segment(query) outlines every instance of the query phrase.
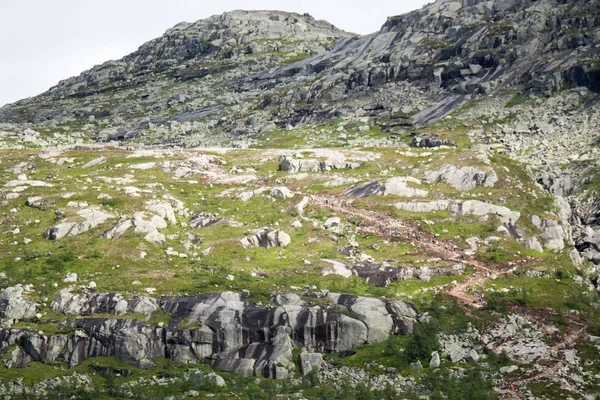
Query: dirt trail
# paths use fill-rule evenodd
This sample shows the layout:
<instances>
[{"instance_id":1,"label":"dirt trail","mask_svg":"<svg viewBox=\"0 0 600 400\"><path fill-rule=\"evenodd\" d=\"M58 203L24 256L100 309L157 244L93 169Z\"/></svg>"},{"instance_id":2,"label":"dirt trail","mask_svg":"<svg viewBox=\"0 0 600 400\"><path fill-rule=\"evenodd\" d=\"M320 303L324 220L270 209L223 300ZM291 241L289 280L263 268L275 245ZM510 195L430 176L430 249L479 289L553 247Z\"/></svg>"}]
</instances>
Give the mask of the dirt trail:
<instances>
[{"instance_id":1,"label":"dirt trail","mask_svg":"<svg viewBox=\"0 0 600 400\"><path fill-rule=\"evenodd\" d=\"M485 265L480 262L450 241L440 241L431 234L426 232L415 226L393 218L383 212L363 209L355 207L350 203L331 196L318 196L307 194L312 204L321 207L326 207L337 213L363 220L367 223L360 228L361 232L369 233L389 239L400 238L410 241L414 245L419 248L420 252L430 257L465 264L474 268L474 274L450 289L445 293L457 299L460 303L478 308L484 304L480 297L465 293L470 288L484 286L485 282L495 274L504 274L498 268L492 265Z\"/></svg>"},{"instance_id":2,"label":"dirt trail","mask_svg":"<svg viewBox=\"0 0 600 400\"><path fill-rule=\"evenodd\" d=\"M483 307L486 299L482 295L468 294L467 290L485 286L486 282L497 276L511 273L515 270L510 265L489 263L484 264L450 241L440 241L429 233L422 231L419 227L390 217L386 213L354 207L351 203L333 197L309 195L305 195L311 199L312 204L321 207L326 207L339 214L360 219L365 222L361 230L387 239L400 238L418 247L420 252L428 256L439 258L443 260L463 263L474 268L473 274L444 293L454 298L461 304L475 308ZM574 384L564 377L564 373L570 366L566 360L560 360L552 359L554 364L535 373L521 376L510 382L501 379L496 387L505 388L499 392L502 399L526 399L521 389L526 388L529 383L536 381L550 381L558 383L562 388L575 393L581 393ZM560 340L548 349L548 355L552 350L559 351L564 348L571 349L578 343L585 340L587 333L587 325L576 316L568 315L566 319L565 327ZM548 314L554 312L549 309L543 310L529 307L525 308L516 305L515 314L522 314L527 310L527 318L536 321L541 324L547 323ZM511 383L516 389L508 389Z\"/></svg>"}]
</instances>

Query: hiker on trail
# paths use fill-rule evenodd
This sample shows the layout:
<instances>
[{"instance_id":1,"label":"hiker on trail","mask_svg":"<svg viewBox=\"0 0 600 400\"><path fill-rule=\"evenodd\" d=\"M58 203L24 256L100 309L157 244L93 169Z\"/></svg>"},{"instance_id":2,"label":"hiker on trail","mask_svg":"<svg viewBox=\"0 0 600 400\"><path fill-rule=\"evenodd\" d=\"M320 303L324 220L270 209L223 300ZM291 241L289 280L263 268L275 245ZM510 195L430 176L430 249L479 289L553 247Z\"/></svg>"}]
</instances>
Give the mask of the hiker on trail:
<instances>
[{"instance_id":1,"label":"hiker on trail","mask_svg":"<svg viewBox=\"0 0 600 400\"><path fill-rule=\"evenodd\" d=\"M325 204L328 205L329 203L328 199L325 199Z\"/></svg>"},{"instance_id":2,"label":"hiker on trail","mask_svg":"<svg viewBox=\"0 0 600 400\"><path fill-rule=\"evenodd\" d=\"M510 387L511 390L515 390L515 386L514 383L511 383L509 387Z\"/></svg>"}]
</instances>

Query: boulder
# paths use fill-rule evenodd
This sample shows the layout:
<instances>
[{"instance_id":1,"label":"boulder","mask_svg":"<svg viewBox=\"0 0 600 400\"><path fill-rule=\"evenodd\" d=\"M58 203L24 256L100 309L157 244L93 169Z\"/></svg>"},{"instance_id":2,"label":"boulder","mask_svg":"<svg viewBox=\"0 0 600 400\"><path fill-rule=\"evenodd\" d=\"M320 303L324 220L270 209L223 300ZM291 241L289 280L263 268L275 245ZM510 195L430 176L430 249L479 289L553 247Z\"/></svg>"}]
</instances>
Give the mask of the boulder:
<instances>
[{"instance_id":1,"label":"boulder","mask_svg":"<svg viewBox=\"0 0 600 400\"><path fill-rule=\"evenodd\" d=\"M52 202L43 198L42 196L36 196L34 197L29 197L26 202L26 206L33 207L31 208L36 208L42 211L48 210L52 205Z\"/></svg>"},{"instance_id":2,"label":"boulder","mask_svg":"<svg viewBox=\"0 0 600 400\"><path fill-rule=\"evenodd\" d=\"M65 221L47 229L44 233L44 238L51 240L57 240L69 236L75 236L88 231L97 227L105 222L109 219L114 218L113 215L104 212L93 208L78 210L77 215L83 219L83 221L77 222L73 222Z\"/></svg>"},{"instance_id":3,"label":"boulder","mask_svg":"<svg viewBox=\"0 0 600 400\"><path fill-rule=\"evenodd\" d=\"M434 369L439 368L441 364L441 360L438 352L436 351L431 354L431 359L429 365L430 368Z\"/></svg>"},{"instance_id":4,"label":"boulder","mask_svg":"<svg viewBox=\"0 0 600 400\"><path fill-rule=\"evenodd\" d=\"M19 285L11 287L8 287L0 292L0 317L8 319L23 319L32 318L36 315L38 304L23 297L25 291L23 287Z\"/></svg>"},{"instance_id":5,"label":"boulder","mask_svg":"<svg viewBox=\"0 0 600 400\"><path fill-rule=\"evenodd\" d=\"M299 216L303 216L305 207L309 204L310 199L309 198L305 196L306 197L303 197L301 201L296 204L294 209Z\"/></svg>"},{"instance_id":6,"label":"boulder","mask_svg":"<svg viewBox=\"0 0 600 400\"><path fill-rule=\"evenodd\" d=\"M325 229L330 230L336 230L340 227L341 223L341 219L338 217L329 217L325 222L323 226Z\"/></svg>"},{"instance_id":7,"label":"boulder","mask_svg":"<svg viewBox=\"0 0 600 400\"><path fill-rule=\"evenodd\" d=\"M107 161L105 157L100 157L95 159L94 159L86 163L81 166L82 169L85 169L97 166L102 164L106 162Z\"/></svg>"},{"instance_id":8,"label":"boulder","mask_svg":"<svg viewBox=\"0 0 600 400\"><path fill-rule=\"evenodd\" d=\"M314 159L294 159L287 156L282 156L280 159L280 166L278 170L292 173L303 172L322 172L340 169L354 169L359 167L360 163L350 162L346 161L343 157L332 157L325 161L321 161Z\"/></svg>"},{"instance_id":9,"label":"boulder","mask_svg":"<svg viewBox=\"0 0 600 400\"><path fill-rule=\"evenodd\" d=\"M428 202L398 202L393 205L397 208L405 211L416 212L424 212L447 211L455 215L467 215L471 214L477 216L493 215L499 218L501 222L510 226L515 226L517 221L520 217L520 213L509 209L503 206L499 206L476 200L457 201L443 200Z\"/></svg>"},{"instance_id":10,"label":"boulder","mask_svg":"<svg viewBox=\"0 0 600 400\"><path fill-rule=\"evenodd\" d=\"M307 375L313 371L319 372L322 366L323 362L323 355L319 353L300 353L300 360L301 368L303 376Z\"/></svg>"},{"instance_id":11,"label":"boulder","mask_svg":"<svg viewBox=\"0 0 600 400\"><path fill-rule=\"evenodd\" d=\"M451 141L444 139L437 135L428 133L421 134L413 134L413 139L411 143L411 147L424 148L431 148L443 146L455 146L455 144Z\"/></svg>"},{"instance_id":12,"label":"boulder","mask_svg":"<svg viewBox=\"0 0 600 400\"><path fill-rule=\"evenodd\" d=\"M389 179L384 183L382 193L384 195L395 195L405 197L423 197L428 195L428 191L411 187L410 188L409 184L418 185L422 184L418 179L410 177L394 177Z\"/></svg>"},{"instance_id":13,"label":"boulder","mask_svg":"<svg viewBox=\"0 0 600 400\"><path fill-rule=\"evenodd\" d=\"M537 238L534 236L528 238L523 241L523 245L528 248L534 250L538 252L543 253L543 249Z\"/></svg>"},{"instance_id":14,"label":"boulder","mask_svg":"<svg viewBox=\"0 0 600 400\"><path fill-rule=\"evenodd\" d=\"M281 199L286 199L294 197L294 193L290 191L287 187L283 186L279 186L270 190L270 195L273 197Z\"/></svg>"},{"instance_id":15,"label":"boulder","mask_svg":"<svg viewBox=\"0 0 600 400\"><path fill-rule=\"evenodd\" d=\"M146 203L146 208L147 210L155 213L173 225L177 224L177 219L176 221L175 213L172 206L169 202L161 200L151 200Z\"/></svg>"},{"instance_id":16,"label":"boulder","mask_svg":"<svg viewBox=\"0 0 600 400\"><path fill-rule=\"evenodd\" d=\"M134 226L133 220L129 218L121 220L116 223L109 229L102 234L102 237L113 240L117 239L123 236L128 229Z\"/></svg>"},{"instance_id":17,"label":"boulder","mask_svg":"<svg viewBox=\"0 0 600 400\"><path fill-rule=\"evenodd\" d=\"M247 237L240 240L241 245L245 248L248 249L255 247L261 247L269 249L275 247L287 247L291 242L291 237L286 233L280 230L272 230L264 229L258 232L253 236Z\"/></svg>"},{"instance_id":18,"label":"boulder","mask_svg":"<svg viewBox=\"0 0 600 400\"><path fill-rule=\"evenodd\" d=\"M423 177L426 182L443 182L448 184L461 191L468 191L480 186L485 187L493 187L498 180L496 173L492 170L484 171L475 167L459 167L448 164L438 170L425 172Z\"/></svg>"},{"instance_id":19,"label":"boulder","mask_svg":"<svg viewBox=\"0 0 600 400\"><path fill-rule=\"evenodd\" d=\"M195 229L205 228L214 225L218 223L226 223L230 226L241 226L241 224L228 218L218 217L215 214L199 213L189 221L189 226Z\"/></svg>"},{"instance_id":20,"label":"boulder","mask_svg":"<svg viewBox=\"0 0 600 400\"><path fill-rule=\"evenodd\" d=\"M424 368L423 367L420 361L416 361L409 364L409 366L412 370L416 371L420 371Z\"/></svg>"}]
</instances>

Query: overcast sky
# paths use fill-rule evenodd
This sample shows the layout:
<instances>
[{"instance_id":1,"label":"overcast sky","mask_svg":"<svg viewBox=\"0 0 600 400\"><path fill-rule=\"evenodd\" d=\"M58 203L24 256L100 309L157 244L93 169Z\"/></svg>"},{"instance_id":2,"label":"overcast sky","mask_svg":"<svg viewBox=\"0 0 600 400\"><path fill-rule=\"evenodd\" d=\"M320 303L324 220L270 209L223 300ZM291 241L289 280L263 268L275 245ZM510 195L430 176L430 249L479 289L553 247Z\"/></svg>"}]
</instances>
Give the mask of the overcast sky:
<instances>
[{"instance_id":1,"label":"overcast sky","mask_svg":"<svg viewBox=\"0 0 600 400\"><path fill-rule=\"evenodd\" d=\"M237 9L284 10L310 14L319 19L324 19L347 31L363 34L377 32L388 16L401 14L421 7L431 0L244 0L36 0L0 0L0 107L4 104L41 93L61 80L75 75L107 60L118 59L134 51L145 42L161 35L169 28L182 21L192 22L213 15Z\"/></svg>"}]
</instances>

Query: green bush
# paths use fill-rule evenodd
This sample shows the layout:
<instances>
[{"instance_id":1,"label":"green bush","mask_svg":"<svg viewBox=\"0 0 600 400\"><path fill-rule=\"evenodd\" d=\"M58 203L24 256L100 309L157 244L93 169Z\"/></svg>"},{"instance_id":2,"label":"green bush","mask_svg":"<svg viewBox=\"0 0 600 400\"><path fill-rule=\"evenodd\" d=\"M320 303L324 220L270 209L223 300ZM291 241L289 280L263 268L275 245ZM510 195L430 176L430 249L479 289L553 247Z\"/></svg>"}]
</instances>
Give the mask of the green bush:
<instances>
[{"instance_id":1,"label":"green bush","mask_svg":"<svg viewBox=\"0 0 600 400\"><path fill-rule=\"evenodd\" d=\"M430 357L431 353L439 348L438 336L439 330L439 326L435 320L433 320L428 323L419 324L415 325L414 330L407 343L404 354L408 361L411 362L421 359L425 359Z\"/></svg>"}]
</instances>

